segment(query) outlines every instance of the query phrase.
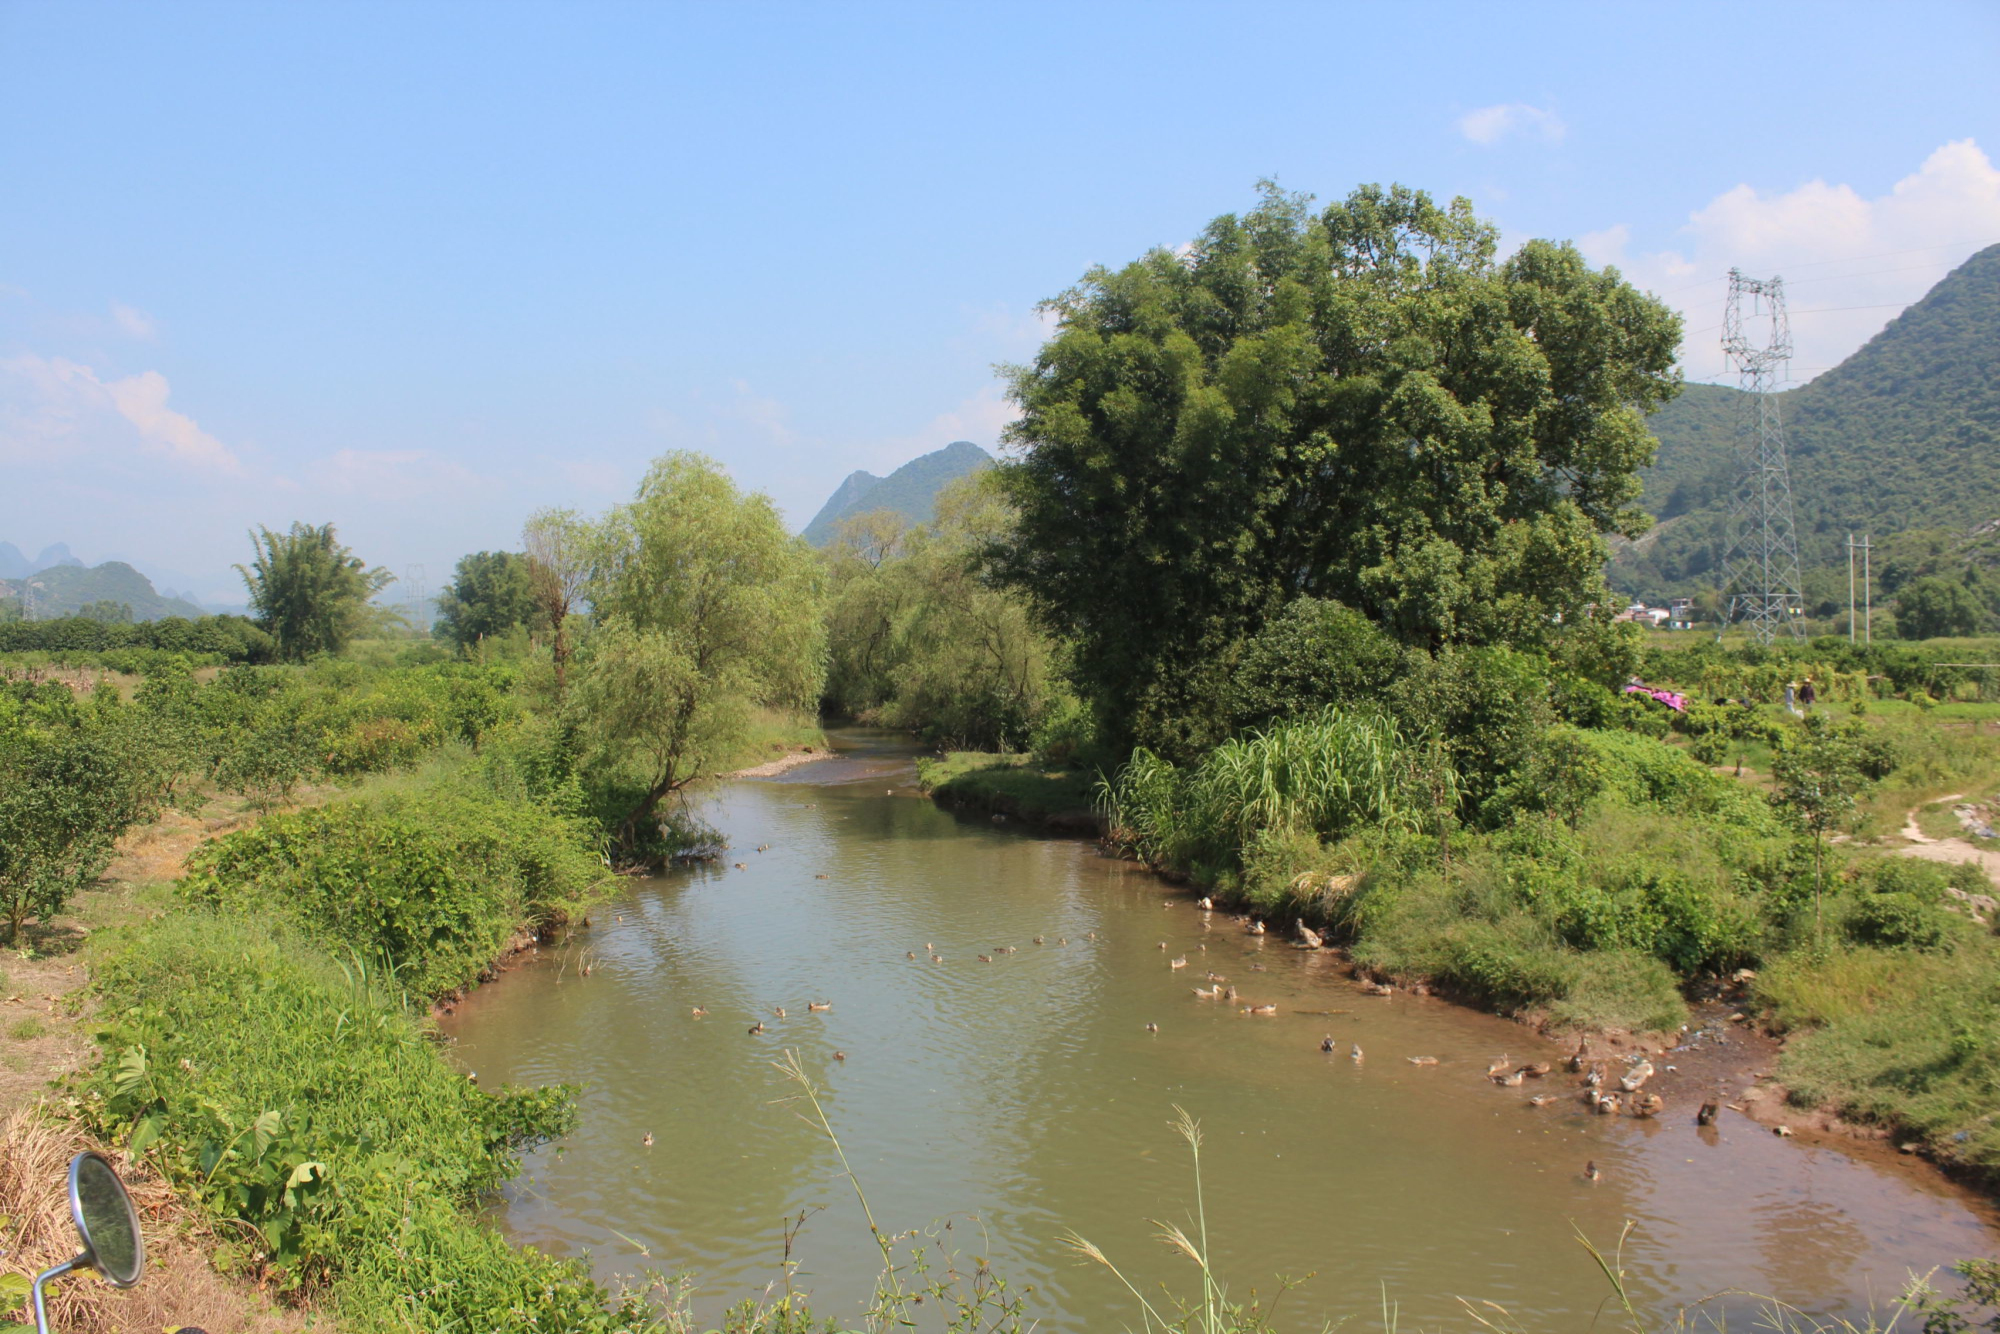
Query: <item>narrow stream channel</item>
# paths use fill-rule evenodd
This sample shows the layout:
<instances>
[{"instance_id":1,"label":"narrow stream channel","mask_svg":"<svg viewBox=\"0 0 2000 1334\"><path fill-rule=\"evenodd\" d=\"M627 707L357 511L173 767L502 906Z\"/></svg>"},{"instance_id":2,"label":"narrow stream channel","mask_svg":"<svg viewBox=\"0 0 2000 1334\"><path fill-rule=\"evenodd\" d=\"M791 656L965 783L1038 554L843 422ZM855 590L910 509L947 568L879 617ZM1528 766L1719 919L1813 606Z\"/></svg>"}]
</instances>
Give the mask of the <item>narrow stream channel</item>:
<instances>
[{"instance_id":1,"label":"narrow stream channel","mask_svg":"<svg viewBox=\"0 0 2000 1334\"><path fill-rule=\"evenodd\" d=\"M1625 1261L1636 1297L1655 1308L1734 1288L1850 1316L1889 1302L1912 1271L1995 1251L1994 1215L1984 1203L1935 1177L1779 1139L1736 1114L1703 1131L1684 1107L1651 1122L1588 1116L1568 1079L1541 1081L1561 1100L1543 1109L1482 1077L1490 1060L1560 1058L1521 1026L1422 997L1365 997L1318 955L1255 936L1084 842L1038 837L940 811L914 791L907 747L882 733L837 734L841 757L773 780L730 783L705 812L732 843L722 861L635 884L574 938L477 992L446 1025L461 1062L483 1082L580 1082L582 1125L562 1145L536 1154L501 1206L510 1234L560 1255L589 1254L600 1275L693 1271L704 1315L779 1280L786 1219L818 1207L797 1238L798 1279L823 1313L851 1316L880 1266L865 1223L824 1136L801 1120L776 1062L789 1048L824 1087L834 1128L885 1231L945 1222L966 1263L985 1256L1054 1331L1137 1327L1137 1307L1108 1273L1076 1262L1059 1240L1071 1228L1102 1246L1141 1287L1193 1288L1194 1269L1156 1242L1150 1218L1184 1223L1193 1205L1189 1156L1168 1125L1178 1104L1202 1121L1209 1232L1219 1269L1239 1298L1311 1272L1280 1327L1317 1330L1322 1316L1376 1322L1385 1290L1410 1329L1473 1329L1456 1296L1499 1303L1527 1328L1587 1331L1610 1295L1577 1234L1610 1248L1630 1219ZM1190 994L1212 970L1280 1013L1260 1018ZM1740 1323L1758 1304L1741 1296L1722 1303Z\"/></svg>"}]
</instances>

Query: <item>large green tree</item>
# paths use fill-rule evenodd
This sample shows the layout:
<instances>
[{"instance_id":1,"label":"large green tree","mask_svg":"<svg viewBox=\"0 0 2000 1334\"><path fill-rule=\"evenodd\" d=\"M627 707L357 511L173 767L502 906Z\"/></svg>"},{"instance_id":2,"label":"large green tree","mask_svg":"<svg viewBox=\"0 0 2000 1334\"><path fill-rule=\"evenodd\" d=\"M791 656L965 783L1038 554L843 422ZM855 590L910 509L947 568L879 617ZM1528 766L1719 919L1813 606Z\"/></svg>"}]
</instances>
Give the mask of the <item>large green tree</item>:
<instances>
[{"instance_id":1,"label":"large green tree","mask_svg":"<svg viewBox=\"0 0 2000 1334\"><path fill-rule=\"evenodd\" d=\"M277 533L261 526L251 537L256 554L250 566L235 566L244 580L260 626L273 637L276 655L282 660L301 661L316 655L341 652L366 619L368 600L395 579L387 569L368 567L339 541L332 523L315 526L295 522L287 533Z\"/></svg>"},{"instance_id":2,"label":"large green tree","mask_svg":"<svg viewBox=\"0 0 2000 1334\"><path fill-rule=\"evenodd\" d=\"M1973 635L1986 617L1985 608L1977 597L1960 580L1934 575L1916 579L1905 586L1894 602L1897 630L1904 638L1914 639Z\"/></svg>"},{"instance_id":3,"label":"large green tree","mask_svg":"<svg viewBox=\"0 0 2000 1334\"><path fill-rule=\"evenodd\" d=\"M1075 678L1112 729L1182 754L1214 740L1224 727L1221 684L1241 643L1294 598L1309 595L1355 607L1410 646L1536 642L1601 598L1606 533L1643 530L1635 473L1653 454L1643 415L1677 390L1678 317L1609 270L1593 271L1572 247L1534 240L1501 262L1494 229L1460 199L1443 208L1419 191L1366 187L1323 211L1270 186L1253 212L1219 217L1184 251L1157 250L1119 270L1099 268L1048 305L1059 326L1032 363L1012 371L1012 395L1023 413L1008 435L1021 456L1001 470L1020 522L994 556L999 577L1029 591L1047 625L1072 644Z\"/></svg>"},{"instance_id":4,"label":"large green tree","mask_svg":"<svg viewBox=\"0 0 2000 1334\"><path fill-rule=\"evenodd\" d=\"M537 610L527 558L514 552L481 552L462 557L457 563L452 581L438 595L435 635L464 650L488 637L501 635L532 622Z\"/></svg>"},{"instance_id":5,"label":"large green tree","mask_svg":"<svg viewBox=\"0 0 2000 1334\"><path fill-rule=\"evenodd\" d=\"M647 850L662 802L708 770L742 739L754 707L808 711L819 698L825 661L820 565L812 550L788 534L771 500L760 494L743 495L711 459L677 452L654 462L632 502L611 512L600 526L587 594L596 623L581 655L570 698L599 772L626 779L619 839L633 855Z\"/></svg>"}]
</instances>

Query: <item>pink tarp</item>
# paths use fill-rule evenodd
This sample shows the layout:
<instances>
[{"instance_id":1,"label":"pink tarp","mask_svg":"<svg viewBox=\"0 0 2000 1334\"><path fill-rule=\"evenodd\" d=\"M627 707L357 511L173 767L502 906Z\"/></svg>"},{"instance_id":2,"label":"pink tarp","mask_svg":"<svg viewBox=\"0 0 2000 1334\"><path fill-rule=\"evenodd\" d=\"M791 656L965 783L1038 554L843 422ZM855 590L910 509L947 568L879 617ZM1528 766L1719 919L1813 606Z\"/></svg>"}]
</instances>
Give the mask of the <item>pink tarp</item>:
<instances>
[{"instance_id":1,"label":"pink tarp","mask_svg":"<svg viewBox=\"0 0 2000 1334\"><path fill-rule=\"evenodd\" d=\"M1633 681L1624 687L1624 693L1644 695L1668 706L1676 711L1686 712L1686 700L1682 694L1660 688L1649 687Z\"/></svg>"}]
</instances>

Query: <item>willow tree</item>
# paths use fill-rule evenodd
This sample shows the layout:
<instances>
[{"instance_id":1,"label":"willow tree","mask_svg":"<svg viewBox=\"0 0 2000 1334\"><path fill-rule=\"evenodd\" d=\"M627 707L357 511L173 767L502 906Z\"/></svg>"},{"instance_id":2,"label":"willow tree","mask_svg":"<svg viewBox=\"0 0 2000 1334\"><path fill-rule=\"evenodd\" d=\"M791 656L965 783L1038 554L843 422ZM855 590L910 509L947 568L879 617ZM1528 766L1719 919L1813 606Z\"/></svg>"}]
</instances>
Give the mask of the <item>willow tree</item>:
<instances>
[{"instance_id":1,"label":"willow tree","mask_svg":"<svg viewBox=\"0 0 2000 1334\"><path fill-rule=\"evenodd\" d=\"M617 836L629 855L643 855L652 847L662 803L710 769L746 739L756 708L804 712L818 701L825 659L820 568L814 552L788 533L769 498L741 493L712 459L676 452L653 463L632 502L612 511L600 525L586 590L596 624L580 653L570 703L594 753L595 768L626 778Z\"/></svg>"},{"instance_id":2,"label":"willow tree","mask_svg":"<svg viewBox=\"0 0 2000 1334\"><path fill-rule=\"evenodd\" d=\"M288 532L276 533L260 526L251 536L255 553L252 563L235 567L244 580L260 627L272 636L279 659L299 662L314 655L339 653L359 630L366 616L369 599L395 580L387 569L367 566L339 541L332 523L315 526L294 521Z\"/></svg>"},{"instance_id":3,"label":"willow tree","mask_svg":"<svg viewBox=\"0 0 2000 1334\"><path fill-rule=\"evenodd\" d=\"M1493 229L1462 199L1442 208L1421 192L1368 186L1321 212L1269 185L1256 210L1215 219L1190 248L1154 251L1121 269L1098 268L1047 306L1058 327L1032 363L1010 372L1021 416L1008 435L1020 457L1001 469L1019 524L994 554L997 574L1031 594L1042 621L1070 644L1076 680L1113 730L1185 754L1226 730L1218 703L1239 646L1291 600L1308 594L1359 609L1409 646L1536 642L1602 599L1606 534L1642 532L1636 473L1654 453L1644 415L1677 391L1678 317L1609 270L1594 271L1571 246L1533 240L1502 262Z\"/></svg>"}]
</instances>

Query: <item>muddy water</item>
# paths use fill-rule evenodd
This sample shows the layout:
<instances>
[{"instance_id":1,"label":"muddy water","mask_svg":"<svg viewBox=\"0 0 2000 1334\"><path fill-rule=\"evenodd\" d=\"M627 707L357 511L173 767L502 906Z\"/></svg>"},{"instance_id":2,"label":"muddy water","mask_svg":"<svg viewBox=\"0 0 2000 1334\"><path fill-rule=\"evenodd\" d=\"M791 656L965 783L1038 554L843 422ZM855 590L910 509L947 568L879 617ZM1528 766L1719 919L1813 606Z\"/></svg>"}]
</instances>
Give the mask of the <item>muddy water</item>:
<instances>
[{"instance_id":1,"label":"muddy water","mask_svg":"<svg viewBox=\"0 0 2000 1334\"><path fill-rule=\"evenodd\" d=\"M1135 1304L1104 1270L1078 1265L1058 1240L1070 1228L1103 1246L1141 1286L1188 1290L1191 1269L1153 1240L1150 1219L1186 1220L1192 1204L1190 1161L1167 1124L1178 1104L1204 1124L1208 1223L1218 1268L1242 1297L1282 1276L1316 1275L1287 1305L1306 1329L1325 1316L1377 1319L1385 1287L1409 1328L1471 1329L1455 1295L1499 1303L1530 1328L1588 1329L1608 1293L1576 1235L1610 1245L1630 1220L1625 1262L1636 1297L1657 1308L1733 1288L1851 1315L1894 1294L1909 1271L1995 1250L1991 1220L1975 1200L1922 1175L1779 1139L1730 1112L1718 1129L1697 1131L1686 1107L1652 1123L1587 1116L1567 1080L1541 1081L1563 1100L1544 1109L1482 1078L1489 1061L1559 1056L1515 1025L1425 998L1362 996L1317 955L1204 914L1153 877L1071 841L1038 838L942 812L914 794L906 762L885 737L840 737L844 757L769 781L730 784L708 812L733 845L718 864L636 884L577 937L478 992L449 1024L461 1061L484 1082L581 1082L581 1126L562 1146L537 1155L502 1205L510 1233L558 1254L587 1254L606 1277L656 1268L700 1274L705 1314L779 1279L784 1220L819 1206L795 1241L798 1278L823 1311L850 1316L877 1271L874 1246L828 1142L799 1118L775 1061L790 1049L825 1087L829 1117L885 1231L944 1222L965 1257L987 1256L1055 1330L1137 1326ZM1212 970L1279 1014L1255 1017L1190 994ZM1727 1298L1739 1319L1756 1304Z\"/></svg>"}]
</instances>

